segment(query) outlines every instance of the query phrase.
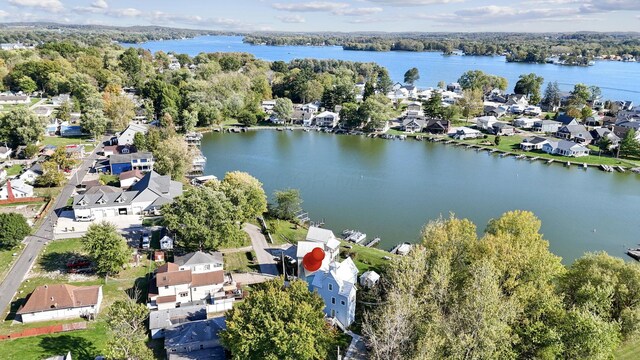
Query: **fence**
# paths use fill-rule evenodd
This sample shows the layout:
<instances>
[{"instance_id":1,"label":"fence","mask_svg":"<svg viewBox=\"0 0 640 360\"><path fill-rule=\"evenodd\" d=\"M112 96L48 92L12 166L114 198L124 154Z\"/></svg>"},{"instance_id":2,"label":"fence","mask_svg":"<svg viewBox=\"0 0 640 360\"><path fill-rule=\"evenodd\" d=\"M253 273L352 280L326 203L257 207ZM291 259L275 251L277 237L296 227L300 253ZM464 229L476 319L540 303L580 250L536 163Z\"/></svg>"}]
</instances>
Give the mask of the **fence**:
<instances>
[{"instance_id":1,"label":"fence","mask_svg":"<svg viewBox=\"0 0 640 360\"><path fill-rule=\"evenodd\" d=\"M75 322L77 323L60 324L43 327L28 329L23 330L23 331L6 335L0 335L0 341L28 337L50 334L79 330L83 330L87 329L87 322Z\"/></svg>"},{"instance_id":2,"label":"fence","mask_svg":"<svg viewBox=\"0 0 640 360\"><path fill-rule=\"evenodd\" d=\"M31 202L36 202L45 201L46 199L42 197L23 197L25 198L20 198L8 199L0 200L0 204L17 204Z\"/></svg>"}]
</instances>

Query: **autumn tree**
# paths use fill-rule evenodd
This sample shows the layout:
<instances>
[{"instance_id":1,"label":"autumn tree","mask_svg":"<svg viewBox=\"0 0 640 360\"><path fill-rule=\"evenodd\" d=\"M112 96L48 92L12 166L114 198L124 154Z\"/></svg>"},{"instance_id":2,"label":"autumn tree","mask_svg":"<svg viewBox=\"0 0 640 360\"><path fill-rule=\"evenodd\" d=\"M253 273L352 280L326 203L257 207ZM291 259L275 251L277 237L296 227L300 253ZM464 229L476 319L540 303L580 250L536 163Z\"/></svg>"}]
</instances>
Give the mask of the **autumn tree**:
<instances>
[{"instance_id":1,"label":"autumn tree","mask_svg":"<svg viewBox=\"0 0 640 360\"><path fill-rule=\"evenodd\" d=\"M226 173L220 185L220 190L225 193L226 197L234 204L240 213L239 216L244 221L251 221L260 216L267 211L267 197L263 189L263 185L259 180L245 172L234 171Z\"/></svg>"},{"instance_id":2,"label":"autumn tree","mask_svg":"<svg viewBox=\"0 0 640 360\"><path fill-rule=\"evenodd\" d=\"M154 164L154 170L163 175L170 175L173 180L181 180L190 169L193 157L189 150L188 146L183 139L177 136L172 136L160 141L153 151L155 163Z\"/></svg>"},{"instance_id":3,"label":"autumn tree","mask_svg":"<svg viewBox=\"0 0 640 360\"><path fill-rule=\"evenodd\" d=\"M107 343L107 358L112 359L145 360L151 360L155 358L150 348L146 344L147 336L145 323L150 312L144 304L136 303L134 299L128 298L124 300L117 300L108 308L105 316L105 320L109 331L108 333L109 337Z\"/></svg>"},{"instance_id":4,"label":"autumn tree","mask_svg":"<svg viewBox=\"0 0 640 360\"><path fill-rule=\"evenodd\" d=\"M121 94L113 94L106 91L103 96L104 106L104 114L109 120L109 128L114 131L120 131L124 130L135 116L135 106L131 99Z\"/></svg>"}]
</instances>

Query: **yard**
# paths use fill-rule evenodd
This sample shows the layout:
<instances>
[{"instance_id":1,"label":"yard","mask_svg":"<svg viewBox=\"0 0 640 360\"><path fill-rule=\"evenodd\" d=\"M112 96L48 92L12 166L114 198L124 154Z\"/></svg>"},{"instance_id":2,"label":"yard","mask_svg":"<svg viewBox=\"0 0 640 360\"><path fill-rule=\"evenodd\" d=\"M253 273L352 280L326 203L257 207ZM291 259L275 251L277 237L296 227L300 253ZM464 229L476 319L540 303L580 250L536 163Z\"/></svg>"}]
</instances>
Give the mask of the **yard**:
<instances>
[{"instance_id":1,"label":"yard","mask_svg":"<svg viewBox=\"0 0 640 360\"><path fill-rule=\"evenodd\" d=\"M99 180L102 184L111 186L116 187L120 187L119 175L109 175L104 174L100 175Z\"/></svg>"},{"instance_id":2,"label":"yard","mask_svg":"<svg viewBox=\"0 0 640 360\"><path fill-rule=\"evenodd\" d=\"M61 146L74 145L85 144L85 152L91 152L96 145L89 141L93 137L85 135L83 136L72 137L50 136L45 136L42 143L45 145Z\"/></svg>"},{"instance_id":3,"label":"yard","mask_svg":"<svg viewBox=\"0 0 640 360\"><path fill-rule=\"evenodd\" d=\"M10 249L6 249L0 250L0 281L3 281L8 271L11 267L23 249L23 245L21 244L14 248ZM16 256L12 256L15 252Z\"/></svg>"},{"instance_id":4,"label":"yard","mask_svg":"<svg viewBox=\"0 0 640 360\"><path fill-rule=\"evenodd\" d=\"M384 268L388 265L391 260L384 259L386 256L392 259L397 256L383 250L375 248L369 248L361 245L357 245L346 241L341 241L341 252L340 256L343 258L350 256L356 265L360 273L370 270L373 270L380 274L384 272ZM351 245L351 249L346 247Z\"/></svg>"},{"instance_id":5,"label":"yard","mask_svg":"<svg viewBox=\"0 0 640 360\"><path fill-rule=\"evenodd\" d=\"M255 262L256 258L256 255L254 251L246 252L228 253L223 255L224 261L224 269L226 272L241 273L251 272L259 270L259 265Z\"/></svg>"},{"instance_id":6,"label":"yard","mask_svg":"<svg viewBox=\"0 0 640 360\"><path fill-rule=\"evenodd\" d=\"M299 241L305 240L308 229L303 226L300 226L288 221L270 218L265 218L268 228L268 229L272 236L275 245L290 243L295 244Z\"/></svg>"},{"instance_id":7,"label":"yard","mask_svg":"<svg viewBox=\"0 0 640 360\"><path fill-rule=\"evenodd\" d=\"M15 176L19 175L22 171L23 170L23 166L19 164L16 164L6 168L7 174L7 176Z\"/></svg>"},{"instance_id":8,"label":"yard","mask_svg":"<svg viewBox=\"0 0 640 360\"><path fill-rule=\"evenodd\" d=\"M30 99L30 103L28 104L8 104L2 105L1 109L0 107L0 112L8 112L16 108L21 107L30 107L37 103L37 102L41 100L40 98L35 98L35 97Z\"/></svg>"},{"instance_id":9,"label":"yard","mask_svg":"<svg viewBox=\"0 0 640 360\"><path fill-rule=\"evenodd\" d=\"M614 358L620 360L633 360L638 359L640 352L640 339L634 339L636 340L629 341L621 345L619 349L614 353Z\"/></svg>"},{"instance_id":10,"label":"yard","mask_svg":"<svg viewBox=\"0 0 640 360\"><path fill-rule=\"evenodd\" d=\"M104 315L106 308L116 300L125 298L136 290L141 292L140 297L146 299L147 283L147 275L155 269L155 263L144 258L138 266L125 268L117 277L110 278L105 282L104 278L93 275L67 274L65 267L66 261L84 256L81 239L68 239L49 243L45 248L31 271L21 286L15 299L11 306L9 314L4 321L0 323L0 333L4 334L16 332L26 329L61 323L83 321L76 319L28 324L14 323L15 312L24 302L27 295L40 285L66 283L79 286L88 285L103 285L103 291L104 297L100 312ZM101 354L106 343L106 329L104 323L99 315L97 320L89 324L89 329L65 333L25 338L0 342L0 353L16 355L7 358L40 359L44 357L64 353L71 350L75 359L92 359L96 356ZM0 252L0 257L6 256Z\"/></svg>"}]
</instances>

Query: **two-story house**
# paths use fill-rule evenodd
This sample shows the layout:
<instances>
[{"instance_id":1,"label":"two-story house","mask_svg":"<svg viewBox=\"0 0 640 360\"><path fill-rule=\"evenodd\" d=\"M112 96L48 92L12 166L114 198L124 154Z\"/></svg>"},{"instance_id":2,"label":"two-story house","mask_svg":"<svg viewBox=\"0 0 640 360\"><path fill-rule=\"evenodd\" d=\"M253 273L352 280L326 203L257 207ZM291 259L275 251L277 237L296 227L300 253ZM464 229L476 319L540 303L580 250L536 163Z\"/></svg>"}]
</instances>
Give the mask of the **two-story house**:
<instances>
[{"instance_id":1,"label":"two-story house","mask_svg":"<svg viewBox=\"0 0 640 360\"><path fill-rule=\"evenodd\" d=\"M153 170L154 160L152 152L135 152L137 153L119 154L114 154L109 157L109 163L111 174L118 175L123 172L133 170L137 170L145 172L151 171Z\"/></svg>"},{"instance_id":2,"label":"two-story house","mask_svg":"<svg viewBox=\"0 0 640 360\"><path fill-rule=\"evenodd\" d=\"M555 136L562 139L571 140L575 142L587 145L591 143L593 139L593 137L589 131L587 130L585 126L578 124L574 124L572 125L567 125L560 127Z\"/></svg>"},{"instance_id":3,"label":"two-story house","mask_svg":"<svg viewBox=\"0 0 640 360\"><path fill-rule=\"evenodd\" d=\"M215 294L222 293L219 297L224 297L223 287L224 283L223 259L221 253L207 253L199 251L175 258L175 263L166 263L157 269L149 295L150 306L159 310L174 308L184 303L212 299L219 296Z\"/></svg>"},{"instance_id":4,"label":"two-story house","mask_svg":"<svg viewBox=\"0 0 640 360\"><path fill-rule=\"evenodd\" d=\"M336 126L339 120L339 114L333 112L327 111L325 111L315 116L315 122L316 126L321 127L325 127L332 128Z\"/></svg>"}]
</instances>

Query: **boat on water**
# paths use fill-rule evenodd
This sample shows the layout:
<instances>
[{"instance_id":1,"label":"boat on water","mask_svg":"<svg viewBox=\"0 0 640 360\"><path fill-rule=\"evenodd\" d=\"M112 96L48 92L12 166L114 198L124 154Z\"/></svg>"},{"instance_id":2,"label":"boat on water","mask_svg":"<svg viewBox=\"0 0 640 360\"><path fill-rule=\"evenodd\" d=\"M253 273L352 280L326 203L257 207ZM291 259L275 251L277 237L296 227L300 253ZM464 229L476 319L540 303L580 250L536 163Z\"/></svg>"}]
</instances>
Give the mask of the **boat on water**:
<instances>
[{"instance_id":1,"label":"boat on water","mask_svg":"<svg viewBox=\"0 0 640 360\"><path fill-rule=\"evenodd\" d=\"M347 241L353 242L357 244L358 244L362 242L366 239L366 234L355 230L345 230L342 232L343 238Z\"/></svg>"},{"instance_id":2,"label":"boat on water","mask_svg":"<svg viewBox=\"0 0 640 360\"><path fill-rule=\"evenodd\" d=\"M638 261L640 261L640 248L629 248L626 252L627 255L634 259Z\"/></svg>"}]
</instances>

